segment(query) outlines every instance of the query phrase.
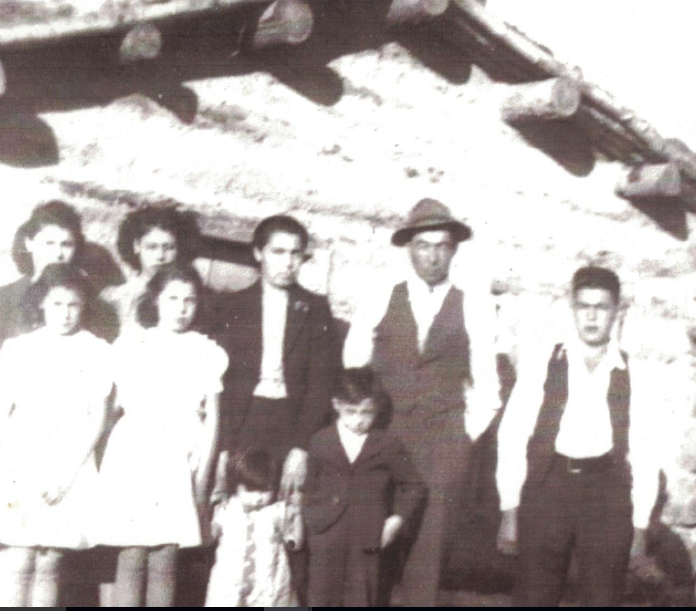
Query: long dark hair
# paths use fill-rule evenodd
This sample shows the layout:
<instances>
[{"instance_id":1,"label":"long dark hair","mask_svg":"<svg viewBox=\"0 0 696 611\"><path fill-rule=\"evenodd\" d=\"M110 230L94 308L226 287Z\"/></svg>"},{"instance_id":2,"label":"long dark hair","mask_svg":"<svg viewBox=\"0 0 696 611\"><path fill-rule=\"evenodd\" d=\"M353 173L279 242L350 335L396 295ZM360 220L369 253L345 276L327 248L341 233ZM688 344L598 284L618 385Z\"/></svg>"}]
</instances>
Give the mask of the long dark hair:
<instances>
[{"instance_id":1,"label":"long dark hair","mask_svg":"<svg viewBox=\"0 0 696 611\"><path fill-rule=\"evenodd\" d=\"M196 258L199 245L199 231L195 213L177 210L173 204L164 205L150 205L131 212L125 218L120 225L117 240L117 249L123 261L136 271L141 272L141 263L139 255L135 252L134 243L155 228L168 232L174 237L177 247L177 255L176 259L177 263L189 264Z\"/></svg>"},{"instance_id":2,"label":"long dark hair","mask_svg":"<svg viewBox=\"0 0 696 611\"><path fill-rule=\"evenodd\" d=\"M155 327L159 321L159 312L157 302L160 295L170 282L179 281L194 285L199 302L191 328L197 327L197 323L202 318L201 313L204 288L202 281L198 273L192 266L176 263L161 267L149 282L137 308L137 320L145 328Z\"/></svg>"},{"instance_id":3,"label":"long dark hair","mask_svg":"<svg viewBox=\"0 0 696 611\"><path fill-rule=\"evenodd\" d=\"M35 329L45 324L44 315L41 307L46 297L53 288L61 287L76 291L81 297L83 301L83 308L80 323L81 328L90 328L96 298L95 293L90 282L85 273L72 263L56 263L46 266L37 282L31 285L25 294L22 303L22 312L25 324L28 329Z\"/></svg>"},{"instance_id":4,"label":"long dark hair","mask_svg":"<svg viewBox=\"0 0 696 611\"><path fill-rule=\"evenodd\" d=\"M26 240L33 238L45 227L53 225L60 227L70 232L75 243L75 251L72 262L79 266L84 248L85 241L82 229L80 216L73 207L60 200L54 200L36 207L28 220L19 227L15 234L12 249L12 258L19 272L28 276L32 276L34 272L34 266L32 256L26 249Z\"/></svg>"}]
</instances>

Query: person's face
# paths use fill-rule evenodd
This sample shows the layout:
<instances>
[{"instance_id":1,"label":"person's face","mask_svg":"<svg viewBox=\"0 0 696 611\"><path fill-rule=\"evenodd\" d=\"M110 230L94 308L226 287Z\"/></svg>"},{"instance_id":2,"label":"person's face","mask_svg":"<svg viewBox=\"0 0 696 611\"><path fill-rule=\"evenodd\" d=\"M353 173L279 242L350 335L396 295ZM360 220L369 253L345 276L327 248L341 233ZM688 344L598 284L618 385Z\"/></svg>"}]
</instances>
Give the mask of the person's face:
<instances>
[{"instance_id":1,"label":"person's face","mask_svg":"<svg viewBox=\"0 0 696 611\"><path fill-rule=\"evenodd\" d=\"M618 313L618 304L614 302L610 291L600 288L585 288L579 290L573 297L572 306L575 323L579 338L587 345L595 347L607 344L610 339L612 329Z\"/></svg>"},{"instance_id":2,"label":"person's face","mask_svg":"<svg viewBox=\"0 0 696 611\"><path fill-rule=\"evenodd\" d=\"M59 335L69 335L75 332L79 329L81 317L84 305L83 299L78 291L65 287L54 287L47 294L40 306L43 312L44 316L45 325L47 329Z\"/></svg>"},{"instance_id":3,"label":"person's face","mask_svg":"<svg viewBox=\"0 0 696 611\"><path fill-rule=\"evenodd\" d=\"M165 330L180 333L189 329L195 317L198 301L196 289L192 284L178 280L172 280L164 287L157 300L159 318L158 327Z\"/></svg>"},{"instance_id":4,"label":"person's face","mask_svg":"<svg viewBox=\"0 0 696 611\"><path fill-rule=\"evenodd\" d=\"M142 272L147 275L153 275L157 270L163 266L175 262L177 255L177 244L175 236L171 233L155 226L140 238L135 240L133 245L134 251L139 258L141 266Z\"/></svg>"},{"instance_id":5,"label":"person's face","mask_svg":"<svg viewBox=\"0 0 696 611\"><path fill-rule=\"evenodd\" d=\"M296 283L300 269L305 259L305 253L300 236L283 232L274 232L262 249L254 248L254 255L261 268L262 279L269 284L278 288L286 288Z\"/></svg>"},{"instance_id":6,"label":"person's face","mask_svg":"<svg viewBox=\"0 0 696 611\"><path fill-rule=\"evenodd\" d=\"M365 434L371 429L375 421L377 414L377 407L374 401L370 397L357 404L346 403L337 399L333 399L333 406L338 415L339 420L351 431L357 434Z\"/></svg>"},{"instance_id":7,"label":"person's face","mask_svg":"<svg viewBox=\"0 0 696 611\"><path fill-rule=\"evenodd\" d=\"M39 277L47 265L57 263L70 263L74 257L76 246L75 240L71 232L65 228L58 225L46 225L39 230L33 238L26 238L25 246L32 259L35 277Z\"/></svg>"},{"instance_id":8,"label":"person's face","mask_svg":"<svg viewBox=\"0 0 696 611\"><path fill-rule=\"evenodd\" d=\"M430 286L435 286L448 280L451 263L457 249L450 232L446 230L434 230L419 233L414 236L408 245L412 265L417 275Z\"/></svg>"}]
</instances>

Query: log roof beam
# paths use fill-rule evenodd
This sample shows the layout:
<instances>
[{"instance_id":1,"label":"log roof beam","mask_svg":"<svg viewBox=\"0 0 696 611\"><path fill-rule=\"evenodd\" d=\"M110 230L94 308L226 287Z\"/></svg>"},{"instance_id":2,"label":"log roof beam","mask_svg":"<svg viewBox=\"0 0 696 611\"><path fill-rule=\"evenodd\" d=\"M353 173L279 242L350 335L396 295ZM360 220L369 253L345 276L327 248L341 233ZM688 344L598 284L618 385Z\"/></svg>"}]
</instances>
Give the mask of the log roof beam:
<instances>
[{"instance_id":1,"label":"log roof beam","mask_svg":"<svg viewBox=\"0 0 696 611\"><path fill-rule=\"evenodd\" d=\"M678 167L682 180L682 196L691 191L696 192L696 154L682 142L664 138L651 124L629 108L624 106L610 93L585 79L579 68L559 61L552 52L491 12L478 0L451 0L450 8L436 26L440 33L478 62L493 62L515 82L529 82L560 78L572 80L580 90L581 98L578 119L587 130L598 149L631 166L660 165L669 167L672 174L674 164Z\"/></svg>"}]
</instances>

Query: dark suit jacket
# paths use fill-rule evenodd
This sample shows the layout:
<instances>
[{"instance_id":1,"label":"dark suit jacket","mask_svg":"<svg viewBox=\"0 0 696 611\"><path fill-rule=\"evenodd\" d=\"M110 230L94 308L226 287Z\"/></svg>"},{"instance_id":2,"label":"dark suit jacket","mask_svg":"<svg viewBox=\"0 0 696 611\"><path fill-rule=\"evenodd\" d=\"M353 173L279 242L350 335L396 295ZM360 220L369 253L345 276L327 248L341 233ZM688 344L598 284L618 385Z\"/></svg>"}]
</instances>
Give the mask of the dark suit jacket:
<instances>
[{"instance_id":1,"label":"dark suit jacket","mask_svg":"<svg viewBox=\"0 0 696 611\"><path fill-rule=\"evenodd\" d=\"M23 320L22 301L27 291L31 285L31 279L25 276L10 284L0 287L0 347L6 339L16 336L27 330Z\"/></svg>"},{"instance_id":2,"label":"dark suit jacket","mask_svg":"<svg viewBox=\"0 0 696 611\"><path fill-rule=\"evenodd\" d=\"M306 449L313 434L328 422L331 411L331 395L334 389L338 360L337 336L334 322L327 299L296 285L289 289L288 311L284 344L284 372L290 410L294 412L293 425L288 432L288 448L297 447ZM226 350L231 361L225 378L222 402L222 448L234 450L231 440L242 428L253 430L254 422L246 417L260 375L262 354L262 284L258 282L247 289L218 297L216 316L220 325L217 335L218 341Z\"/></svg>"},{"instance_id":3,"label":"dark suit jacket","mask_svg":"<svg viewBox=\"0 0 696 611\"><path fill-rule=\"evenodd\" d=\"M332 425L316 434L311 443L309 454L309 468L306 488L304 512L310 536L320 536L337 523L349 509L357 512L359 527L351 535L354 539L347 544L358 545L364 550L376 550L380 548L383 525L386 518L392 515L400 515L404 520L405 528L401 533L408 537L414 534L420 512L426 501L427 489L409 454L400 440L388 431L377 429L371 431L357 459L351 464L342 446L336 425Z\"/></svg>"}]
</instances>

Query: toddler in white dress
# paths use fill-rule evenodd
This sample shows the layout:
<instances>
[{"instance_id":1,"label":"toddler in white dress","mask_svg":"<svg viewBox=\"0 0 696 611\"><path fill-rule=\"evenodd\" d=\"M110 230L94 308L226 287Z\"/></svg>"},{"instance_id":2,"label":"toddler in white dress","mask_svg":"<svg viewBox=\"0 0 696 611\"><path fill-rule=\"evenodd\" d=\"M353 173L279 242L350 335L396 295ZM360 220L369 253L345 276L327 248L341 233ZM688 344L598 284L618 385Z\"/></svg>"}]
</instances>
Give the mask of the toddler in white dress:
<instances>
[{"instance_id":1,"label":"toddler in white dress","mask_svg":"<svg viewBox=\"0 0 696 611\"><path fill-rule=\"evenodd\" d=\"M299 499L276 500L277 472L269 453L264 450L248 450L227 460L225 453L222 458L227 464L225 470L228 477L228 490L234 490L234 494L215 507L213 522L213 532L218 541L215 564L210 578L205 607L295 607L299 604L292 584L286 548L298 549L302 542L302 524L299 511Z\"/></svg>"}]
</instances>

